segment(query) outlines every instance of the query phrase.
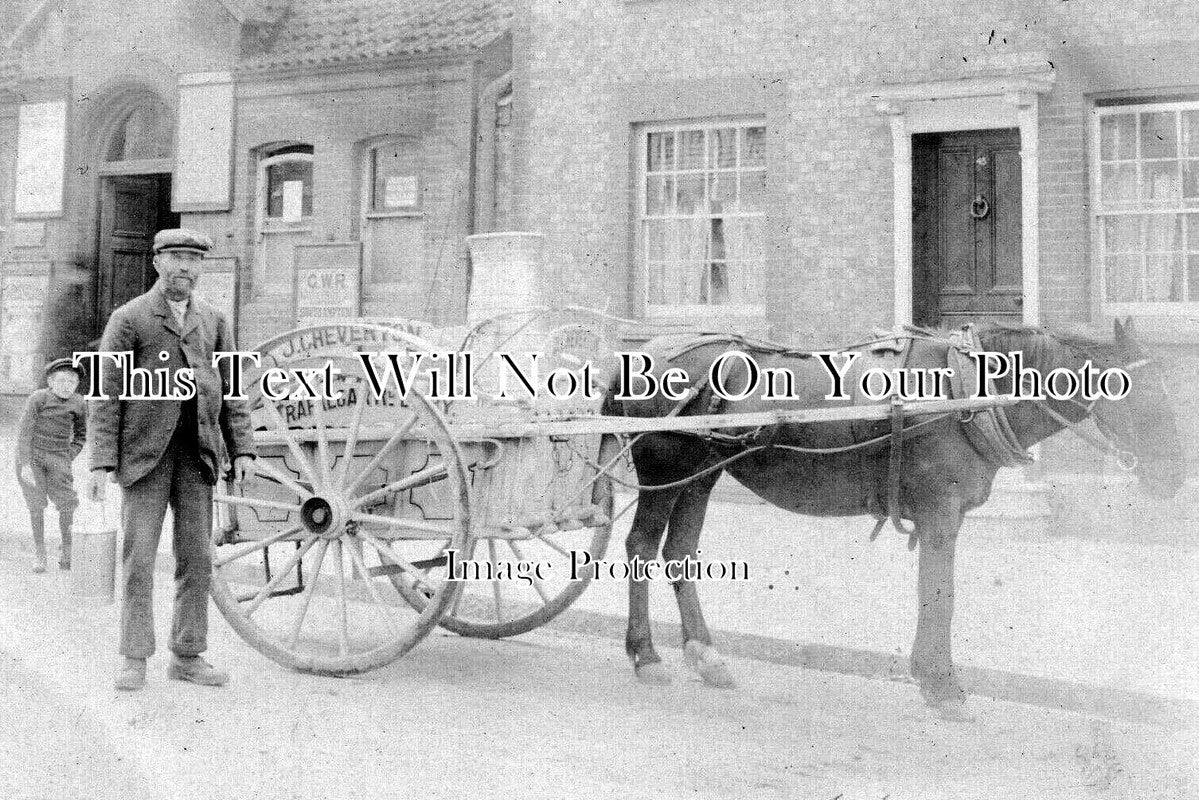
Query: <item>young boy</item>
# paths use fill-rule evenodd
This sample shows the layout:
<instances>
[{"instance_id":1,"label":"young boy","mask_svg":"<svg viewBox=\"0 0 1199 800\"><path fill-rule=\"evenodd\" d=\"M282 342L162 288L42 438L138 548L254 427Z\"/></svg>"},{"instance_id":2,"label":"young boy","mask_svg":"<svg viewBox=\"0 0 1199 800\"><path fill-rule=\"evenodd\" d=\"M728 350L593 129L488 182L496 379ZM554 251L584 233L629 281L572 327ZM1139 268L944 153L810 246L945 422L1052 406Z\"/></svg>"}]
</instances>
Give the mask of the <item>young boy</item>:
<instances>
[{"instance_id":1,"label":"young boy","mask_svg":"<svg viewBox=\"0 0 1199 800\"><path fill-rule=\"evenodd\" d=\"M34 391L28 399L20 419L16 468L19 482L29 510L36 552L35 573L46 572L46 551L44 537L44 512L49 497L58 511L61 539L59 569L70 569L73 512L78 503L73 483L72 462L82 450L86 437L86 409L84 399L76 392L81 376L69 358L60 358L48 364L45 371L48 387Z\"/></svg>"}]
</instances>

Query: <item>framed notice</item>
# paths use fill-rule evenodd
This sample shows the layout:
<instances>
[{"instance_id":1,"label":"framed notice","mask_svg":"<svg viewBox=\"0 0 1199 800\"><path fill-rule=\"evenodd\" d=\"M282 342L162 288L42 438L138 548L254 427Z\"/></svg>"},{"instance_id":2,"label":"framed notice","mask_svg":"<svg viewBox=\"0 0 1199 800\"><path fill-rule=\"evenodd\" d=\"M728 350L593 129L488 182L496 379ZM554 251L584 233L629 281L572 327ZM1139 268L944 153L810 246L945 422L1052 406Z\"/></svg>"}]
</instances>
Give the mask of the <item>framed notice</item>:
<instances>
[{"instance_id":1,"label":"framed notice","mask_svg":"<svg viewBox=\"0 0 1199 800\"><path fill-rule=\"evenodd\" d=\"M25 393L41 385L44 356L38 349L42 331L46 300L49 293L48 268L46 274L9 274L0 279L0 393Z\"/></svg>"},{"instance_id":2,"label":"framed notice","mask_svg":"<svg viewBox=\"0 0 1199 800\"><path fill-rule=\"evenodd\" d=\"M232 201L233 135L235 106L232 78L228 72L188 74L181 77L179 88L179 112L175 170L172 185L172 209L177 212L218 211L231 209Z\"/></svg>"},{"instance_id":3,"label":"framed notice","mask_svg":"<svg viewBox=\"0 0 1199 800\"><path fill-rule=\"evenodd\" d=\"M357 318L360 313L360 284L362 253L360 242L305 244L294 247L295 258L293 304L297 326Z\"/></svg>"},{"instance_id":4,"label":"framed notice","mask_svg":"<svg viewBox=\"0 0 1199 800\"><path fill-rule=\"evenodd\" d=\"M237 339L238 318L237 305L236 257L205 257L204 262L204 270L203 275L196 289L196 293L225 316L235 340Z\"/></svg>"},{"instance_id":5,"label":"framed notice","mask_svg":"<svg viewBox=\"0 0 1199 800\"><path fill-rule=\"evenodd\" d=\"M17 160L15 182L14 213L17 218L57 217L63 214L63 201L67 116L66 101L59 100L21 104L18 114Z\"/></svg>"}]
</instances>

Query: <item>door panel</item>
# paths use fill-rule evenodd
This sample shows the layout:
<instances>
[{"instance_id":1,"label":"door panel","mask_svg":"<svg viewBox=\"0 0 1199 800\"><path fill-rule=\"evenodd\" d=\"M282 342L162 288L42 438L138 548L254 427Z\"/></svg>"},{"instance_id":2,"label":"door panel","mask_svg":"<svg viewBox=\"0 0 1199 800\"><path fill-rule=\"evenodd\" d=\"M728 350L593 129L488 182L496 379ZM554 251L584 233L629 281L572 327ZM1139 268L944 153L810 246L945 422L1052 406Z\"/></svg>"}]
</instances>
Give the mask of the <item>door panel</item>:
<instances>
[{"instance_id":1,"label":"door panel","mask_svg":"<svg viewBox=\"0 0 1199 800\"><path fill-rule=\"evenodd\" d=\"M104 178L101 189L98 259L97 319L102 328L113 310L149 289L157 279L152 262L152 244L155 233L163 228L176 227L180 218L169 209L170 175L112 175Z\"/></svg>"},{"instance_id":2,"label":"door panel","mask_svg":"<svg viewBox=\"0 0 1199 800\"><path fill-rule=\"evenodd\" d=\"M918 324L956 327L970 321L992 320L1018 322L1022 319L1022 241L1021 165L1018 130L1000 130L920 135L913 137L913 318Z\"/></svg>"}]
</instances>

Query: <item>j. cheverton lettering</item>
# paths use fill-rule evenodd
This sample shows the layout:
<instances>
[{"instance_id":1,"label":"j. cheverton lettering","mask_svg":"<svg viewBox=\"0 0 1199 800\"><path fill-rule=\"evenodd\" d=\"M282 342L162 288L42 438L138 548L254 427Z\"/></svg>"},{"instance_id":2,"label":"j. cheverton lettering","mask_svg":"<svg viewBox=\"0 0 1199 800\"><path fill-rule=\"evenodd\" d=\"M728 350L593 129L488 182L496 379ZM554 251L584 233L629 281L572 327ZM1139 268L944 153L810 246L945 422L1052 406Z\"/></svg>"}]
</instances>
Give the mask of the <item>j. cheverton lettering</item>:
<instances>
[{"instance_id":1,"label":"j. cheverton lettering","mask_svg":"<svg viewBox=\"0 0 1199 800\"><path fill-rule=\"evenodd\" d=\"M339 385L358 384L369 390L368 399L397 398L401 403L413 389L432 399L473 398L475 365L472 352L356 352L362 375L342 382L343 371L329 358L322 367L302 367L269 366L257 375L257 390L273 403L320 399L329 404L343 400ZM640 352L620 352L615 400L643 400L659 395L670 401L683 401L701 385L723 400L788 400L811 396L810 375L801 378L785 367L760 365L750 353L732 350L714 359L706 375L696 384L683 368L672 366L656 371L653 356ZM1075 370L1060 366L1044 374L1023 364L1023 353L970 352L974 366L972 384L964 387L966 398L995 397L994 381L1010 379L1012 397L1019 400L1118 400L1128 395L1132 384L1128 372L1120 367L1097 368L1089 360ZM951 367L903 368L874 366L854 372L861 355L860 351L812 353L828 380L825 400L934 400L951 398L954 371ZM498 376L496 398L594 399L597 384L591 362L543 371L540 353L493 353ZM120 399L189 399L196 394L196 379L191 367L149 369L135 366L132 352L87 351L75 353L75 364L85 366L92 377L87 398L105 398L103 375L105 369L120 369ZM228 374L227 399L245 400L247 388L243 373L246 362L258 368L263 357L252 351L215 352L212 365ZM305 346L325 346L326 336L317 331ZM170 357L164 350L159 357L166 362ZM341 329L329 328L329 337Z\"/></svg>"}]
</instances>

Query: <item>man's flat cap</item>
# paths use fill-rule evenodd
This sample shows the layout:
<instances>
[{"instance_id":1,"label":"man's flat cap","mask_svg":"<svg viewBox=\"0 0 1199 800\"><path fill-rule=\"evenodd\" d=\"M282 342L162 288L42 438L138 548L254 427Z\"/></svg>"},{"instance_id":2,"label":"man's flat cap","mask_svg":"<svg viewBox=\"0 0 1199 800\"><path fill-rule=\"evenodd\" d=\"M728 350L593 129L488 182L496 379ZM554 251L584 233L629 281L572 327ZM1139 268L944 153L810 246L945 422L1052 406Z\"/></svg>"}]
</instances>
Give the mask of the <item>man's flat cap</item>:
<instances>
[{"instance_id":1,"label":"man's flat cap","mask_svg":"<svg viewBox=\"0 0 1199 800\"><path fill-rule=\"evenodd\" d=\"M44 371L46 378L56 372L65 370L74 372L81 377L83 374L82 369L74 365L70 357L63 357L52 361L47 364Z\"/></svg>"},{"instance_id":2,"label":"man's flat cap","mask_svg":"<svg viewBox=\"0 0 1199 800\"><path fill-rule=\"evenodd\" d=\"M202 233L187 229L165 229L158 232L154 237L153 250L155 254L169 250L186 250L204 254L212 248L212 241Z\"/></svg>"}]
</instances>

